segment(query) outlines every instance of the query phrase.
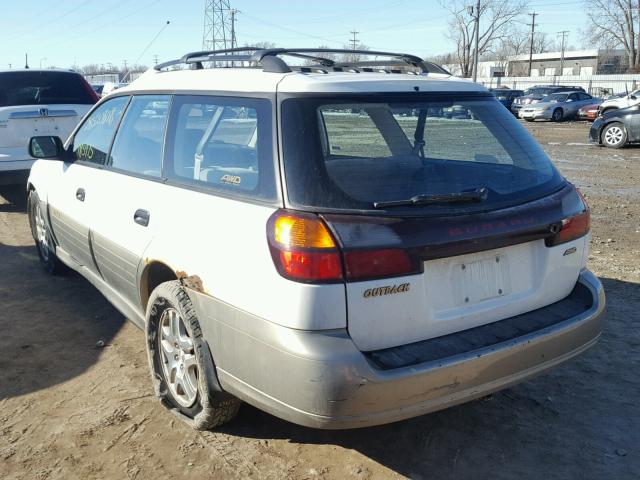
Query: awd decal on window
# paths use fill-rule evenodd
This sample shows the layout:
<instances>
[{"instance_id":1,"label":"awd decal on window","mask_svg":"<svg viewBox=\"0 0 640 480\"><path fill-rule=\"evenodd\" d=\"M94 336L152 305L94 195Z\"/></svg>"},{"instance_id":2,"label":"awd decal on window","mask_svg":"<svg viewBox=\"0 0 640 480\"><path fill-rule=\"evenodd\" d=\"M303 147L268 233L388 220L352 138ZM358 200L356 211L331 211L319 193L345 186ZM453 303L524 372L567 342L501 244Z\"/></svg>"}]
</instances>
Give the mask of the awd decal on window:
<instances>
[{"instance_id":1,"label":"awd decal on window","mask_svg":"<svg viewBox=\"0 0 640 480\"><path fill-rule=\"evenodd\" d=\"M364 297L367 298L380 296L394 294L408 292L410 289L410 283L402 283L404 284L386 286L373 288L365 290L363 294Z\"/></svg>"},{"instance_id":2,"label":"awd decal on window","mask_svg":"<svg viewBox=\"0 0 640 480\"><path fill-rule=\"evenodd\" d=\"M241 177L236 175L230 175L226 174L221 177L220 180L221 183L236 185L242 184L241 183Z\"/></svg>"}]
</instances>

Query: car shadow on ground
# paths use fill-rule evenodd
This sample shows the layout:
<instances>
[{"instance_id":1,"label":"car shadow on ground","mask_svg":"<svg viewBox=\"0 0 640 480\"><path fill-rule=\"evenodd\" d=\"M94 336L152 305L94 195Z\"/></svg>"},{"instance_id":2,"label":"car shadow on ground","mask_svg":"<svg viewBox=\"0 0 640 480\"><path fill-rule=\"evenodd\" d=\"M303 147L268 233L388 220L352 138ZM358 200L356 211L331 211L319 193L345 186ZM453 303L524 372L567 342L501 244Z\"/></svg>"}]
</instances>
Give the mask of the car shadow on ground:
<instances>
[{"instance_id":1,"label":"car shadow on ground","mask_svg":"<svg viewBox=\"0 0 640 480\"><path fill-rule=\"evenodd\" d=\"M0 400L44 389L75 377L97 362L101 349L95 346L101 338L107 345L125 322L124 318L97 290L78 274L70 272L62 276L53 277L45 273L39 263L35 247L29 246L12 246L0 243L0 329L3 333L0 337Z\"/></svg>"},{"instance_id":2,"label":"car shadow on ground","mask_svg":"<svg viewBox=\"0 0 640 480\"><path fill-rule=\"evenodd\" d=\"M397 473L413 478L467 478L468 472L477 472L476 478L530 478L532 465L536 465L536 478L576 478L577 472L584 472L583 478L623 478L640 468L640 456L630 453L640 445L640 416L635 397L640 388L640 377L634 373L640 366L639 358L629 359L629 353L640 348L640 331L635 323L640 305L640 284L604 278L603 283L609 299L603 336L598 344L581 356L545 375L482 399L420 417L388 425L355 430L325 431L301 427L276 418L248 405L243 406L237 419L220 430L228 435L262 439L284 439L293 444L336 445L357 451Z\"/></svg>"},{"instance_id":3,"label":"car shadow on ground","mask_svg":"<svg viewBox=\"0 0 640 480\"><path fill-rule=\"evenodd\" d=\"M27 198L26 187L21 185L10 185L8 186L0 186L0 200L3 198L5 200L4 204L0 201L0 212L9 212L7 213L17 212L21 213L26 212L27 202Z\"/></svg>"}]
</instances>

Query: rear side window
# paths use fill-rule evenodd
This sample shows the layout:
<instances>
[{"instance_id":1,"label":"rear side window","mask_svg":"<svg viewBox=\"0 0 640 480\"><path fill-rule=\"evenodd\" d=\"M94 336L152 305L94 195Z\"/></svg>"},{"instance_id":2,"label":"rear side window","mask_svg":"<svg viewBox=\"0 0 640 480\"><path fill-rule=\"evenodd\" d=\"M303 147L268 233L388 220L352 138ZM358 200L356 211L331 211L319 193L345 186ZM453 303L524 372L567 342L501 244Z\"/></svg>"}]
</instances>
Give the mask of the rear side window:
<instances>
[{"instance_id":1,"label":"rear side window","mask_svg":"<svg viewBox=\"0 0 640 480\"><path fill-rule=\"evenodd\" d=\"M144 95L133 97L118 130L107 165L125 171L157 177L161 176L162 157L165 129L169 110L170 96L162 96Z\"/></svg>"},{"instance_id":2,"label":"rear side window","mask_svg":"<svg viewBox=\"0 0 640 480\"><path fill-rule=\"evenodd\" d=\"M25 105L80 104L95 104L95 97L92 93L90 85L78 74L68 72L44 71L35 71L31 72L7 72L0 74L0 107Z\"/></svg>"},{"instance_id":3,"label":"rear side window","mask_svg":"<svg viewBox=\"0 0 640 480\"><path fill-rule=\"evenodd\" d=\"M94 110L75 134L73 144L73 155L74 159L104 165L115 133L119 123L120 119L130 97L118 97L107 101Z\"/></svg>"},{"instance_id":4,"label":"rear side window","mask_svg":"<svg viewBox=\"0 0 640 480\"><path fill-rule=\"evenodd\" d=\"M173 136L167 162L167 175L180 182L209 188L234 195L249 196L264 199L276 199L276 191L272 147L271 101L264 99L256 99L200 96L196 97L175 96L169 129Z\"/></svg>"}]
</instances>

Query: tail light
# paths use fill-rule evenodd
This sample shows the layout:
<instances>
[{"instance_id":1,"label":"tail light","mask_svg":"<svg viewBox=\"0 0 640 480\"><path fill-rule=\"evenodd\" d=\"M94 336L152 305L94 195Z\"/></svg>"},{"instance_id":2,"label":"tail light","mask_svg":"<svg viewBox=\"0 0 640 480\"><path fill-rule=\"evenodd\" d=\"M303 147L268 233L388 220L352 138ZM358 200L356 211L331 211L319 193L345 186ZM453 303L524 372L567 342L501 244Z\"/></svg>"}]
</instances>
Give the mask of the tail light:
<instances>
[{"instance_id":1,"label":"tail light","mask_svg":"<svg viewBox=\"0 0 640 480\"><path fill-rule=\"evenodd\" d=\"M361 281L379 278L414 274L421 272L421 263L419 257L399 248L373 248L342 251L333 235L323 220L316 215L298 212L277 211L268 221L267 234L271 255L277 270L285 278L306 283L337 283L347 281Z\"/></svg>"},{"instance_id":2,"label":"tail light","mask_svg":"<svg viewBox=\"0 0 640 480\"><path fill-rule=\"evenodd\" d=\"M311 283L334 283L343 281L343 272L340 252L332 235L322 220L315 215L298 213L294 214L278 211L269 220L267 234L272 258L278 271L283 277L302 282Z\"/></svg>"},{"instance_id":3,"label":"tail light","mask_svg":"<svg viewBox=\"0 0 640 480\"><path fill-rule=\"evenodd\" d=\"M568 242L584 236L590 231L590 210L585 198L579 190L577 190L584 207L583 211L577 214L564 219L563 219L558 232L552 237L547 240L547 246L554 246Z\"/></svg>"}]
</instances>

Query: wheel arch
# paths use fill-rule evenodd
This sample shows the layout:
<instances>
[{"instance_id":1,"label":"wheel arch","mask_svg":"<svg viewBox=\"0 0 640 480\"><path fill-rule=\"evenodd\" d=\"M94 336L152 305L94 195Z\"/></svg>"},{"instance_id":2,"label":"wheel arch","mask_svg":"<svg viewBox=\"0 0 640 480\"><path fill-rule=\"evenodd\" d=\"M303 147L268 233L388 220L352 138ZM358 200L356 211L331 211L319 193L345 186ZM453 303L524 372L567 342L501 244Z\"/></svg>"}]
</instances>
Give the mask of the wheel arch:
<instances>
[{"instance_id":1,"label":"wheel arch","mask_svg":"<svg viewBox=\"0 0 640 480\"><path fill-rule=\"evenodd\" d=\"M166 264L160 261L151 261L146 264L140 276L140 296L143 312L146 312L148 302L152 292L159 285L168 281L178 280L178 274Z\"/></svg>"}]
</instances>

